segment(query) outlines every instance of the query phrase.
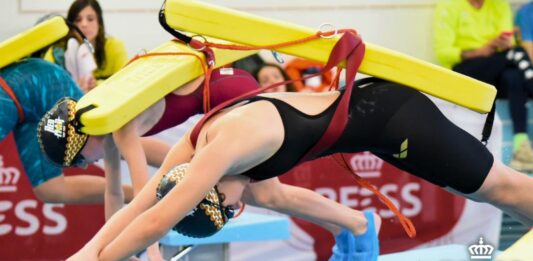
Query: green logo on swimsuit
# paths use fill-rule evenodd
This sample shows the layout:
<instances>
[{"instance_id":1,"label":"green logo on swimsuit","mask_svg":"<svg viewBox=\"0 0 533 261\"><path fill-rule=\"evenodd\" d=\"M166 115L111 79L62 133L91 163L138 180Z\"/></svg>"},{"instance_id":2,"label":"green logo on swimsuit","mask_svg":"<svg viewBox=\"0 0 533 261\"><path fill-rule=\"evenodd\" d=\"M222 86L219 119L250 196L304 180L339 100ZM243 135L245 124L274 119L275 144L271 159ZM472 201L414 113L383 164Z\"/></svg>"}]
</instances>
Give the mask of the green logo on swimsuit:
<instances>
[{"instance_id":1,"label":"green logo on swimsuit","mask_svg":"<svg viewBox=\"0 0 533 261\"><path fill-rule=\"evenodd\" d=\"M406 139L401 143L400 153L396 154L393 154L393 157L400 159L405 159L407 157L408 147L408 139Z\"/></svg>"}]
</instances>

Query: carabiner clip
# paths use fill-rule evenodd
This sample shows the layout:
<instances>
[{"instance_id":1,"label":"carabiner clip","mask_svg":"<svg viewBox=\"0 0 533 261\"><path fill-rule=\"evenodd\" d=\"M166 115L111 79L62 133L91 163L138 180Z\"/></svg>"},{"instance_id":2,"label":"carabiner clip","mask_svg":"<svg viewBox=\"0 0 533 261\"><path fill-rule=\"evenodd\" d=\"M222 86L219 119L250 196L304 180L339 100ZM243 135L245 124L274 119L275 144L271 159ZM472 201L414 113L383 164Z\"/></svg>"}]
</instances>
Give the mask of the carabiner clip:
<instances>
[{"instance_id":1,"label":"carabiner clip","mask_svg":"<svg viewBox=\"0 0 533 261\"><path fill-rule=\"evenodd\" d=\"M334 38L338 33L338 29L335 27L330 23L324 23L319 26L319 31L318 29L321 38L328 39ZM333 32L331 35L325 35L325 34Z\"/></svg>"},{"instance_id":2,"label":"carabiner clip","mask_svg":"<svg viewBox=\"0 0 533 261\"><path fill-rule=\"evenodd\" d=\"M207 40L204 36L200 35L195 35L191 37L191 41L186 44L191 48L198 51L203 51L206 47L205 42L206 44ZM192 45L196 43L202 44L201 45L196 47ZM196 37L201 38L202 41L197 40L193 39Z\"/></svg>"}]
</instances>

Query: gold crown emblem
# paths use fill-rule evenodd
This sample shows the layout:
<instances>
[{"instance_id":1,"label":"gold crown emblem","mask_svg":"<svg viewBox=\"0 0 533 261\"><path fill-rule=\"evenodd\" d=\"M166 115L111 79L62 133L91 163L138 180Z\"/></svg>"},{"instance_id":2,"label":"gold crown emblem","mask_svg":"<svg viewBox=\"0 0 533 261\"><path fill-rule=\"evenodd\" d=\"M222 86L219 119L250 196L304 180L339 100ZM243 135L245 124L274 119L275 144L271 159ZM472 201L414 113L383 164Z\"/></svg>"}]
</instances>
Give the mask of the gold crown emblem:
<instances>
[{"instance_id":1,"label":"gold crown emblem","mask_svg":"<svg viewBox=\"0 0 533 261\"><path fill-rule=\"evenodd\" d=\"M492 254L494 250L494 247L488 244L484 244L483 239L483 237L479 237L479 244L470 245L468 249L470 253L471 259L490 259L492 258Z\"/></svg>"},{"instance_id":2,"label":"gold crown emblem","mask_svg":"<svg viewBox=\"0 0 533 261\"><path fill-rule=\"evenodd\" d=\"M381 176L381 171L383 164L383 160L369 152L364 152L355 155L350 159L350 163L354 171L358 173L361 177L366 178L376 178Z\"/></svg>"},{"instance_id":3,"label":"gold crown emblem","mask_svg":"<svg viewBox=\"0 0 533 261\"><path fill-rule=\"evenodd\" d=\"M21 175L19 170L17 168L13 167L4 167L4 163L3 158L0 154L0 192L16 192L17 190L17 184Z\"/></svg>"}]
</instances>

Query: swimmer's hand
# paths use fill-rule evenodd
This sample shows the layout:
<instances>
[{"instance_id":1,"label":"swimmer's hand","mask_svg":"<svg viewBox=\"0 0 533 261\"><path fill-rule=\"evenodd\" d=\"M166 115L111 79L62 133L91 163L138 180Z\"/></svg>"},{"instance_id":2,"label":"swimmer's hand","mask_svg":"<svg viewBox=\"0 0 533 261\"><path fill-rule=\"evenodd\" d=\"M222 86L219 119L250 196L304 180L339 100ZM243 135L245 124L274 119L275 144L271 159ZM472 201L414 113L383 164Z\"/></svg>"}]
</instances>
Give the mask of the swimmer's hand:
<instances>
[{"instance_id":1,"label":"swimmer's hand","mask_svg":"<svg viewBox=\"0 0 533 261\"><path fill-rule=\"evenodd\" d=\"M98 261L98 255L96 251L90 251L83 249L82 249L67 259L66 261Z\"/></svg>"},{"instance_id":2,"label":"swimmer's hand","mask_svg":"<svg viewBox=\"0 0 533 261\"><path fill-rule=\"evenodd\" d=\"M165 261L165 260L161 254L161 253L159 249L159 243L157 242L147 248L147 254L149 261Z\"/></svg>"},{"instance_id":3,"label":"swimmer's hand","mask_svg":"<svg viewBox=\"0 0 533 261\"><path fill-rule=\"evenodd\" d=\"M85 252L80 250L80 251L76 253L72 256L65 260L68 261L98 261L98 258L96 253L92 254L86 253L89 251ZM134 256L131 257L126 260L131 261L140 261L142 260Z\"/></svg>"}]
</instances>

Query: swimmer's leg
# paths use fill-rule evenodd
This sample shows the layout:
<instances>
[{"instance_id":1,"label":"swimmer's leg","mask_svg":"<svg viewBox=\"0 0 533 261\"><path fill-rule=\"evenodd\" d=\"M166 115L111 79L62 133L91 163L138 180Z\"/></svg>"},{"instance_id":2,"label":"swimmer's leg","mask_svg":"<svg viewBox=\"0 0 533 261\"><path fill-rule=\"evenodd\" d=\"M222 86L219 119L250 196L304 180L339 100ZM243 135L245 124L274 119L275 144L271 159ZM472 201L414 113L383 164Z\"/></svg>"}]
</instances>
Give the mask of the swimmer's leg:
<instances>
[{"instance_id":1,"label":"swimmer's leg","mask_svg":"<svg viewBox=\"0 0 533 261\"><path fill-rule=\"evenodd\" d=\"M514 170L506 166L496 159L481 187L475 193L465 194L449 188L448 190L464 196L475 201L489 203L499 208L529 227L533 226L533 178L525 174Z\"/></svg>"},{"instance_id":2,"label":"swimmer's leg","mask_svg":"<svg viewBox=\"0 0 533 261\"><path fill-rule=\"evenodd\" d=\"M367 230L367 221L365 215L360 211L355 210L322 196L315 192L304 188L289 185L281 183L277 177L262 181L249 184L243 193L243 198L248 204L271 209L286 214L307 220L323 227L328 230L335 236L341 233L341 229L347 229L352 233L358 235L365 233ZM382 224L378 216L376 215L377 223Z\"/></svg>"},{"instance_id":3,"label":"swimmer's leg","mask_svg":"<svg viewBox=\"0 0 533 261\"><path fill-rule=\"evenodd\" d=\"M64 175L59 175L42 183L34 188L34 193L41 201L49 203L82 204L104 203L105 187L105 179L102 177L91 175L78 175L65 177ZM124 199L125 203L131 201L133 194L132 190L130 186L123 186Z\"/></svg>"},{"instance_id":4,"label":"swimmer's leg","mask_svg":"<svg viewBox=\"0 0 533 261\"><path fill-rule=\"evenodd\" d=\"M13 130L18 152L26 173L32 185L35 195L44 202L51 203L65 203L69 204L82 203L104 203L105 179L102 177L91 175L78 175L65 177L62 173L62 168L50 162L41 151L37 139L37 122L26 122ZM125 201L131 201L132 195L131 188L124 187Z\"/></svg>"},{"instance_id":5,"label":"swimmer's leg","mask_svg":"<svg viewBox=\"0 0 533 261\"><path fill-rule=\"evenodd\" d=\"M428 98L422 95L414 95L399 108L391 118L381 134L379 144L381 151L374 153L389 163L399 168L439 186L444 187L458 194L474 200L489 203L501 209L529 226L533 225L533 178L509 168L493 157L486 147L477 139L448 120Z\"/></svg>"}]
</instances>

